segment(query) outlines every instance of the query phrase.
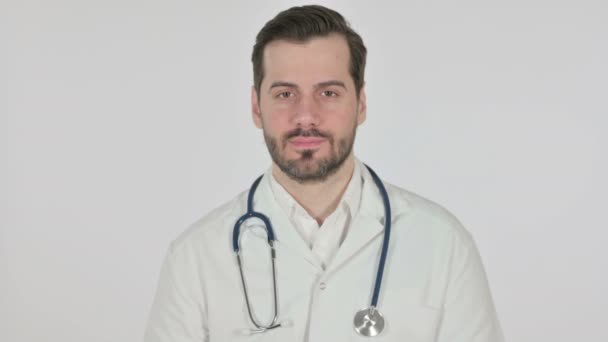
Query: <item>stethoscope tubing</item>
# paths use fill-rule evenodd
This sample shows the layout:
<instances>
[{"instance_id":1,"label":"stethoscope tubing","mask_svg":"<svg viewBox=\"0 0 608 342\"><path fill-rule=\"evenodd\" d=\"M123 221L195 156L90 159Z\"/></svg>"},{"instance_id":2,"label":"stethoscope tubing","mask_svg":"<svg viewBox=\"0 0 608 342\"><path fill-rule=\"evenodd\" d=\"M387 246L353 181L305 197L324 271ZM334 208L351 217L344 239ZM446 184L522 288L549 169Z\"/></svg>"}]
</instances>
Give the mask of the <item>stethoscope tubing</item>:
<instances>
[{"instance_id":1,"label":"stethoscope tubing","mask_svg":"<svg viewBox=\"0 0 608 342\"><path fill-rule=\"evenodd\" d=\"M263 176L262 174L255 180L250 189L248 194L247 205L247 212L238 219L234 226L233 233L233 248L234 252L238 255L240 251L239 240L240 233L240 229L243 223L248 220L252 218L258 218L263 221L266 228L267 234L267 239L269 244L273 246L275 239L274 231L272 225L269 218L265 215L259 212L253 211L253 198L256 190Z\"/></svg>"},{"instance_id":2,"label":"stethoscope tubing","mask_svg":"<svg viewBox=\"0 0 608 342\"><path fill-rule=\"evenodd\" d=\"M391 207L387 192L382 182L375 172L368 166L364 164L370 173L379 190L383 202L385 214L384 231L383 241L374 288L371 304L371 308L376 308L378 301L380 291L383 277L390 239L391 225Z\"/></svg>"},{"instance_id":3,"label":"stethoscope tubing","mask_svg":"<svg viewBox=\"0 0 608 342\"><path fill-rule=\"evenodd\" d=\"M236 255L247 307L248 313L256 329L250 332L263 332L281 326L281 324L277 324L278 298L277 299L275 264L276 253L274 248L275 236L273 228L269 218L265 215L259 212L253 211L253 200L255 192L263 177L261 174L253 183L249 191L247 199L247 212L238 219L234 226L233 233L233 249ZM256 321L250 305L247 289L241 263L239 242L240 230L243 223L252 218L257 218L263 221L266 228L267 236L267 240L271 251L274 303L274 316L272 321L269 325L265 326ZM379 297L388 250L390 240L391 222L391 208L388 194L381 180L377 175L368 165L364 164L367 169L370 173L380 193L383 202L384 210L384 234L380 257L372 297L370 309L372 312L376 309Z\"/></svg>"}]
</instances>

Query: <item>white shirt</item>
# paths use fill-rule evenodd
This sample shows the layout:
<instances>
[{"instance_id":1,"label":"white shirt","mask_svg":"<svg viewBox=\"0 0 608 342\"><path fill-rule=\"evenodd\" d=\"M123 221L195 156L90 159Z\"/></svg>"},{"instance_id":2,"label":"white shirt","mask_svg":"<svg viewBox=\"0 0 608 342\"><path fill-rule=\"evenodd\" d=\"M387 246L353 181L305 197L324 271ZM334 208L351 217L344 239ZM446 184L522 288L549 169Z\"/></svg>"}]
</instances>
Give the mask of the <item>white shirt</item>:
<instances>
[{"instance_id":1,"label":"white shirt","mask_svg":"<svg viewBox=\"0 0 608 342\"><path fill-rule=\"evenodd\" d=\"M359 162L355 161L353 173L345 191L337 207L324 221L320 227L317 222L286 190L276 179L272 174L271 168L266 174L269 178L272 191L277 201L297 231L318 259L321 266L324 270L333 258L348 232L348 228L354 216L356 216L359 210L362 186L363 181L361 177Z\"/></svg>"}]
</instances>

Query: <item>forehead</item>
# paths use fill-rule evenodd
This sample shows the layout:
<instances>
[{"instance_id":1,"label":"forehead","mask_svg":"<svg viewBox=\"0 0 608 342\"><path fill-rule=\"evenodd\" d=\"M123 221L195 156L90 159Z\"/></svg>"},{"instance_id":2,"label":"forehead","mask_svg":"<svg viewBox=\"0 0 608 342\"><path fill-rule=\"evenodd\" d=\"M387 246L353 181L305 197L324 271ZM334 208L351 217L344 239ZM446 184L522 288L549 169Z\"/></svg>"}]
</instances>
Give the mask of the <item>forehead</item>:
<instances>
[{"instance_id":1,"label":"forehead","mask_svg":"<svg viewBox=\"0 0 608 342\"><path fill-rule=\"evenodd\" d=\"M350 79L349 68L350 57L348 44L343 36L338 34L332 34L325 37L316 37L304 42L297 42L285 40L278 40L270 42L264 49L264 84L278 80L300 83L324 81L328 79L337 79L346 82Z\"/></svg>"}]
</instances>

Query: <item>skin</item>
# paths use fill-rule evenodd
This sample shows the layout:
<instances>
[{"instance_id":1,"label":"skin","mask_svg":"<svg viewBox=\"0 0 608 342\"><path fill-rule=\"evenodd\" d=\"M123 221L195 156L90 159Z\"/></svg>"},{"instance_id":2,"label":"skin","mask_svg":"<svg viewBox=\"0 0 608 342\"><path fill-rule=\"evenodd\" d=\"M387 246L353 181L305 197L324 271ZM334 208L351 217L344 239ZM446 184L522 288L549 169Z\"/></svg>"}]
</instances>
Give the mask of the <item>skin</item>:
<instances>
[{"instance_id":1,"label":"skin","mask_svg":"<svg viewBox=\"0 0 608 342\"><path fill-rule=\"evenodd\" d=\"M275 178L320 225L335 210L352 176L354 168L354 158L352 147L357 127L366 120L366 92L361 88L358 98L354 82L349 71L349 49L345 38L337 33L324 37L317 37L305 42L295 42L283 40L272 41L264 48L264 78L261 84L259 93L252 87L251 100L253 120L257 128L262 129L273 160L272 171ZM276 158L291 165L291 172L286 173L276 162ZM321 169L333 161L334 170L324 175Z\"/></svg>"}]
</instances>

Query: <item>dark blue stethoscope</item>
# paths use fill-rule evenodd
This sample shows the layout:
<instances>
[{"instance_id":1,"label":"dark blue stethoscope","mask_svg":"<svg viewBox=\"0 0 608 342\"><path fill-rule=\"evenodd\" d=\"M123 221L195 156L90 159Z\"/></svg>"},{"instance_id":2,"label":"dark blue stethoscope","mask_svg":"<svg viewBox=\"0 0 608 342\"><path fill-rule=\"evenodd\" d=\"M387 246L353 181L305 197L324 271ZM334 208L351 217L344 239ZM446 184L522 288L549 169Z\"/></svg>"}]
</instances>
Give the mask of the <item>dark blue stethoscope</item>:
<instances>
[{"instance_id":1,"label":"dark blue stethoscope","mask_svg":"<svg viewBox=\"0 0 608 342\"><path fill-rule=\"evenodd\" d=\"M249 330L250 333L261 333L282 326L286 325L285 322L278 322L278 312L276 278L275 264L276 254L274 246L275 237L271 222L267 216L259 212L253 211L253 198L256 190L263 176L259 176L255 181L249 190L247 202L247 212L238 219L234 226L233 235L233 249L236 255L238 265L243 288L244 295L249 316L253 325L257 328ZM274 312L272 321L268 324L261 323L255 318L250 303L241 262L239 240L241 225L247 220L253 218L257 218L261 220L265 226L272 264L273 291L274 301ZM378 189L382 198L385 213L384 228L384 235L380 258L375 282L371 304L368 308L361 309L355 314L353 322L355 331L363 336L371 337L376 336L381 333L385 325L385 321L383 315L377 310L377 305L388 248L390 238L391 218L391 211L390 202L386 190L378 176L369 166L365 165L367 169L370 173Z\"/></svg>"}]
</instances>

